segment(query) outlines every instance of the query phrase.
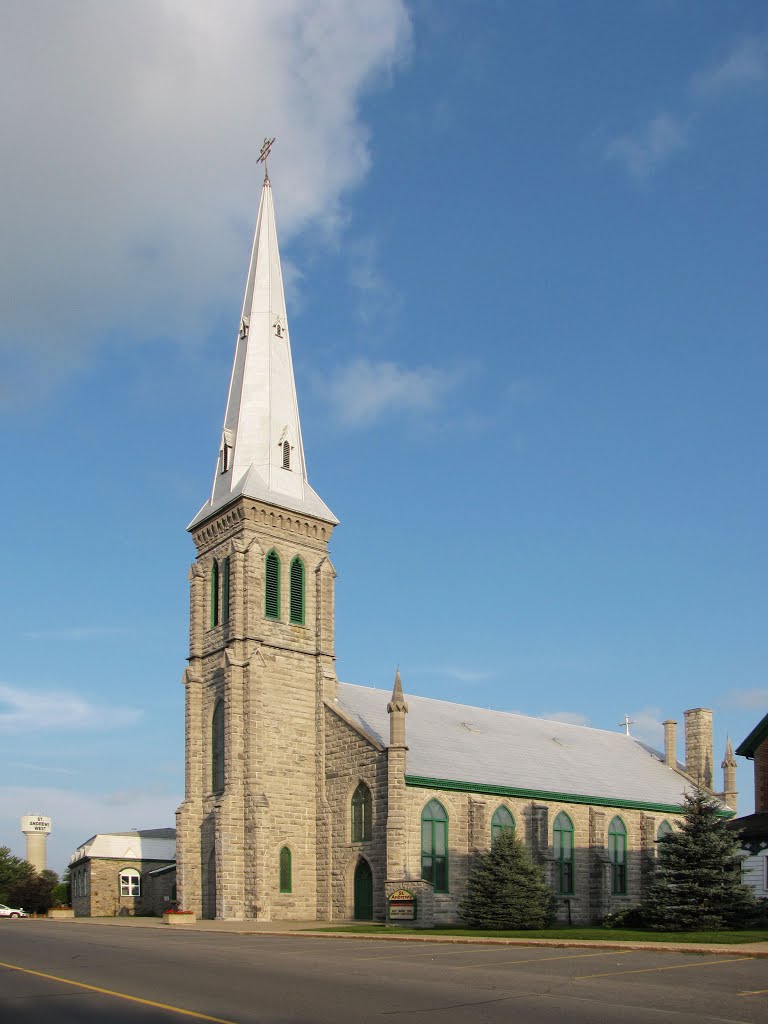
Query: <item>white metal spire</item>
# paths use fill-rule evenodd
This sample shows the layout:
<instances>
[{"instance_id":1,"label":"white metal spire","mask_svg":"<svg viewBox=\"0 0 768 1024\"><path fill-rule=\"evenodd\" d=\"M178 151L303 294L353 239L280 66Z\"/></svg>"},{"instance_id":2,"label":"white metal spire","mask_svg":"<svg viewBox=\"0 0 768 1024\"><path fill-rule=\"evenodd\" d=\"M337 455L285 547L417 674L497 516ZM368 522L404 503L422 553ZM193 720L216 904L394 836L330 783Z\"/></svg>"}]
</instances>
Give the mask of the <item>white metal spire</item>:
<instances>
[{"instance_id":1,"label":"white metal spire","mask_svg":"<svg viewBox=\"0 0 768 1024\"><path fill-rule=\"evenodd\" d=\"M336 524L337 519L310 486L307 479L292 361L283 285L270 181L265 173L244 297L224 424L210 501L205 504L190 525L190 529L238 497L247 496Z\"/></svg>"}]
</instances>

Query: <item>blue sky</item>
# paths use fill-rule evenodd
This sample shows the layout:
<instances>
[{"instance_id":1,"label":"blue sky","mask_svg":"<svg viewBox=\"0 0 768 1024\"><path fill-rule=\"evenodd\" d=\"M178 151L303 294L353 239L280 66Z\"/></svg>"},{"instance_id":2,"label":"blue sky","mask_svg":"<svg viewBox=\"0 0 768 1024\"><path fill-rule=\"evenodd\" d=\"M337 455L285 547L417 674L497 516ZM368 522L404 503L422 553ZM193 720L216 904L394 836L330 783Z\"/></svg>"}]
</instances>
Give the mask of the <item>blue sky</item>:
<instances>
[{"instance_id":1,"label":"blue sky","mask_svg":"<svg viewBox=\"0 0 768 1024\"><path fill-rule=\"evenodd\" d=\"M255 162L264 135L278 136L270 161L310 482L342 521L333 540L338 668L340 679L389 689L398 663L410 692L613 728L629 712L636 734L658 745L662 719L678 719L680 757L684 708L712 707L718 766L728 732L737 744L768 710L766 599L766 176L768 172L768 13L763 3L548 3L246 2L58 3L11 0L0 15L0 77L10 102L0 113L6 202L0 211L4 272L0 281L0 421L5 459L5 596L0 649L0 843L24 851L17 818L30 810L54 818L49 862L60 870L77 844L97 831L170 825L183 789L183 672L187 638L187 573L194 549L184 528L210 492L261 176ZM740 812L752 811L752 764L740 759Z\"/></svg>"}]
</instances>

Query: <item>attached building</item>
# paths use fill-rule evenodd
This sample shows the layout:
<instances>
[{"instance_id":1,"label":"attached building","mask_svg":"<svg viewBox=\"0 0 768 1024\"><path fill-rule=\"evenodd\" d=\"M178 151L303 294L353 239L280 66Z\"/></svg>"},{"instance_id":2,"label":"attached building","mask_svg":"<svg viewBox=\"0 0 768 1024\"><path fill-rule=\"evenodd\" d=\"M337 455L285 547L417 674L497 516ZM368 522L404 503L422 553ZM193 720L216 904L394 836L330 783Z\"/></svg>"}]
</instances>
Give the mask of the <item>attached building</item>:
<instances>
[{"instance_id":1,"label":"attached building","mask_svg":"<svg viewBox=\"0 0 768 1024\"><path fill-rule=\"evenodd\" d=\"M94 835L79 847L71 857L69 865L74 916L159 915L170 901L176 898L175 861L176 834L174 829L167 828Z\"/></svg>"}]
</instances>

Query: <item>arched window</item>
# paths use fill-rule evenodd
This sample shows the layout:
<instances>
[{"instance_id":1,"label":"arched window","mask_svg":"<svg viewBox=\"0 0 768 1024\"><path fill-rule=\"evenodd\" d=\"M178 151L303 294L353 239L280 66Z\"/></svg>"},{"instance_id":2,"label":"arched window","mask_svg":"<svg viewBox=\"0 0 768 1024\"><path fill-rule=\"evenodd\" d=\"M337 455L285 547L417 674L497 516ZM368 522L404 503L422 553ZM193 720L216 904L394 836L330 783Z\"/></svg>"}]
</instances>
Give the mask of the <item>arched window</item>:
<instances>
[{"instance_id":1,"label":"arched window","mask_svg":"<svg viewBox=\"0 0 768 1024\"><path fill-rule=\"evenodd\" d=\"M506 806L502 805L495 811L492 817L491 824L491 843L504 832L514 832L515 828L515 822L513 816Z\"/></svg>"},{"instance_id":2,"label":"arched window","mask_svg":"<svg viewBox=\"0 0 768 1024\"><path fill-rule=\"evenodd\" d=\"M134 869L124 869L119 875L120 897L139 897L141 893L140 874Z\"/></svg>"},{"instance_id":3,"label":"arched window","mask_svg":"<svg viewBox=\"0 0 768 1024\"><path fill-rule=\"evenodd\" d=\"M212 628L218 625L220 620L220 608L219 565L216 559L212 562L211 575L210 614L210 623Z\"/></svg>"},{"instance_id":4,"label":"arched window","mask_svg":"<svg viewBox=\"0 0 768 1024\"><path fill-rule=\"evenodd\" d=\"M218 793L223 791L225 786L225 760L224 756L225 742L225 717L223 700L219 699L216 703L212 718L211 739L212 761L212 786L213 792Z\"/></svg>"},{"instance_id":5,"label":"arched window","mask_svg":"<svg viewBox=\"0 0 768 1024\"><path fill-rule=\"evenodd\" d=\"M290 622L296 624L304 624L304 564L297 555L292 561L290 567Z\"/></svg>"},{"instance_id":6,"label":"arched window","mask_svg":"<svg viewBox=\"0 0 768 1024\"><path fill-rule=\"evenodd\" d=\"M280 614L280 561L275 551L271 550L266 556L265 565L265 617L279 620Z\"/></svg>"},{"instance_id":7,"label":"arched window","mask_svg":"<svg viewBox=\"0 0 768 1024\"><path fill-rule=\"evenodd\" d=\"M436 892L448 892L448 865L447 861L448 841L448 819L445 810L439 801L433 799L427 804L422 813L421 822L422 850L421 860L422 864L422 878L432 883Z\"/></svg>"},{"instance_id":8,"label":"arched window","mask_svg":"<svg viewBox=\"0 0 768 1024\"><path fill-rule=\"evenodd\" d=\"M292 860L290 848L286 846L280 849L279 860L279 885L280 893L292 893Z\"/></svg>"},{"instance_id":9,"label":"arched window","mask_svg":"<svg viewBox=\"0 0 768 1024\"><path fill-rule=\"evenodd\" d=\"M660 824L657 831L657 841L664 839L668 836L672 834L672 828L669 822L665 818Z\"/></svg>"},{"instance_id":10,"label":"arched window","mask_svg":"<svg viewBox=\"0 0 768 1024\"><path fill-rule=\"evenodd\" d=\"M626 894L627 888L626 859L627 830L621 818L617 816L612 819L609 826L608 837L608 851L611 864L611 871L612 893L618 895Z\"/></svg>"},{"instance_id":11,"label":"arched window","mask_svg":"<svg viewBox=\"0 0 768 1024\"><path fill-rule=\"evenodd\" d=\"M290 470L291 447L289 441L285 440L282 444L282 467L287 470Z\"/></svg>"},{"instance_id":12,"label":"arched window","mask_svg":"<svg viewBox=\"0 0 768 1024\"><path fill-rule=\"evenodd\" d=\"M222 596L221 607L221 618L223 624L228 624L230 617L230 583L231 561L229 556L224 559L223 566Z\"/></svg>"},{"instance_id":13,"label":"arched window","mask_svg":"<svg viewBox=\"0 0 768 1024\"><path fill-rule=\"evenodd\" d=\"M555 818L553 826L553 850L555 862L557 893L564 895L574 894L574 859L573 836L573 823L567 814L560 812Z\"/></svg>"},{"instance_id":14,"label":"arched window","mask_svg":"<svg viewBox=\"0 0 768 1024\"><path fill-rule=\"evenodd\" d=\"M351 842L369 841L372 837L372 799L370 789L364 782L360 782L353 795L351 803Z\"/></svg>"}]
</instances>

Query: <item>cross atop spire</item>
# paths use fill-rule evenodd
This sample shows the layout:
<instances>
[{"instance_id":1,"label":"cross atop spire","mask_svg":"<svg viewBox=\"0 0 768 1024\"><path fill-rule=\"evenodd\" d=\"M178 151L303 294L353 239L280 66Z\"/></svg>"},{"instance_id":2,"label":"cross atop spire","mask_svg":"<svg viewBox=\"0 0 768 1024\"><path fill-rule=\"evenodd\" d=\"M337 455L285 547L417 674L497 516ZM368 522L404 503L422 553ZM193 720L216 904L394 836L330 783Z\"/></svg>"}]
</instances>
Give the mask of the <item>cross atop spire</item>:
<instances>
[{"instance_id":1,"label":"cross atop spire","mask_svg":"<svg viewBox=\"0 0 768 1024\"><path fill-rule=\"evenodd\" d=\"M627 714L625 712L624 720L618 724L619 728L623 728L625 731L625 735L629 736L630 732L629 725L636 724L634 720L630 720Z\"/></svg>"},{"instance_id":2,"label":"cross atop spire","mask_svg":"<svg viewBox=\"0 0 768 1024\"><path fill-rule=\"evenodd\" d=\"M275 137L271 138L272 139L265 138L257 162L258 163L264 162L265 175L264 179L265 183L269 182L267 161L273 145L275 141Z\"/></svg>"}]
</instances>

